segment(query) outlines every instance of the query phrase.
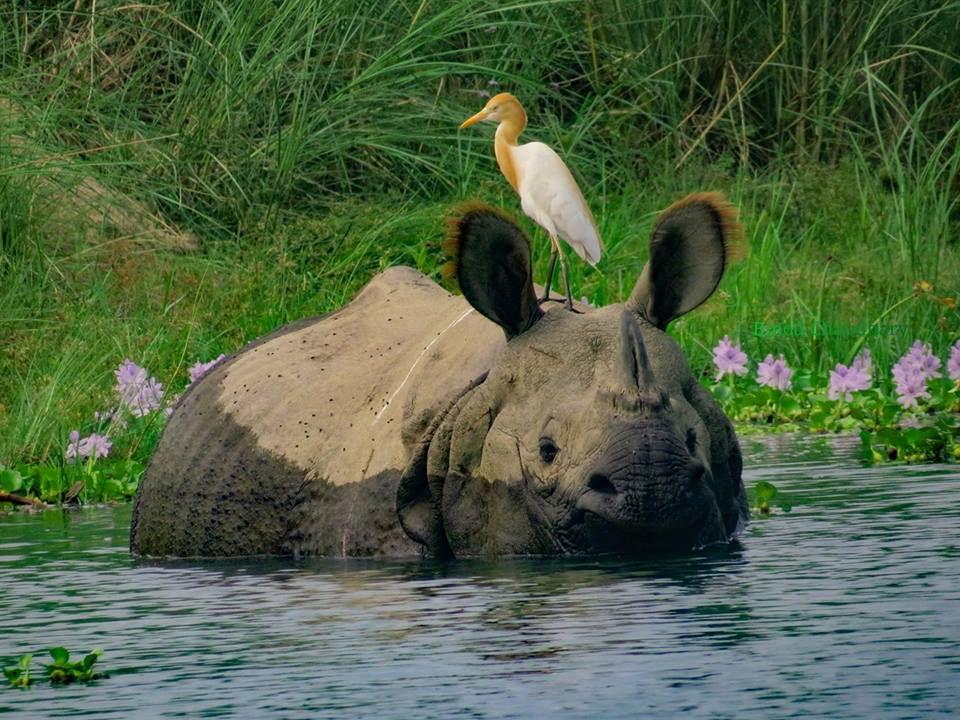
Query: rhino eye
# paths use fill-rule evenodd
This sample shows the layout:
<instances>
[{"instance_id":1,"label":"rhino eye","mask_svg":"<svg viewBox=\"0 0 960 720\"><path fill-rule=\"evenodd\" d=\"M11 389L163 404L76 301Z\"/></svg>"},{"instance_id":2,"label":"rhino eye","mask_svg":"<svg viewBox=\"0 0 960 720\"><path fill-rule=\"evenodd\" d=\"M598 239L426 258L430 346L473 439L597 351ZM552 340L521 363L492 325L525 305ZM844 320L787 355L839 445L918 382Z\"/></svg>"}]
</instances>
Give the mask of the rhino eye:
<instances>
[{"instance_id":1,"label":"rhino eye","mask_svg":"<svg viewBox=\"0 0 960 720\"><path fill-rule=\"evenodd\" d=\"M553 441L550 438L544 437L539 440L539 450L541 458L545 463L552 463L559 451L559 449Z\"/></svg>"}]
</instances>

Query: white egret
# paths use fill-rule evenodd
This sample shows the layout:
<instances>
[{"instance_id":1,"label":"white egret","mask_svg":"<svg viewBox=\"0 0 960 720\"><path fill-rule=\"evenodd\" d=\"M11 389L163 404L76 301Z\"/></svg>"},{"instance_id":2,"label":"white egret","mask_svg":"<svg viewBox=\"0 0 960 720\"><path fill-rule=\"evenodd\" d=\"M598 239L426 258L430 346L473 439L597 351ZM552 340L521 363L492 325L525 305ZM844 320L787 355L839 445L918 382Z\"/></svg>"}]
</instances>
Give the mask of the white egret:
<instances>
[{"instance_id":1,"label":"white egret","mask_svg":"<svg viewBox=\"0 0 960 720\"><path fill-rule=\"evenodd\" d=\"M554 150L544 143L534 142L518 145L517 140L527 123L527 115L518 100L510 93L500 93L490 99L482 110L461 124L461 130L481 121L498 122L494 144L497 162L504 176L519 195L524 213L547 231L551 239L552 251L543 301L548 299L556 262L559 255L567 299L567 308L572 310L572 297L566 260L557 240L558 236L568 243L580 257L594 267L601 257L602 244L595 220L571 172Z\"/></svg>"}]
</instances>

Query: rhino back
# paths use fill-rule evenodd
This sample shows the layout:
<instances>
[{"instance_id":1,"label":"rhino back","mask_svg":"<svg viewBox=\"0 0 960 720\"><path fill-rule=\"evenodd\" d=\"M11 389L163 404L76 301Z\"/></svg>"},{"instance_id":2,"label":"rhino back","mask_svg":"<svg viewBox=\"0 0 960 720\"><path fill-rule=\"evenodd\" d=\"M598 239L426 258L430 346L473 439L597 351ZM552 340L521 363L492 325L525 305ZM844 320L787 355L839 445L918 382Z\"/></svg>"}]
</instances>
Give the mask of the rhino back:
<instances>
[{"instance_id":1,"label":"rhino back","mask_svg":"<svg viewBox=\"0 0 960 720\"><path fill-rule=\"evenodd\" d=\"M272 554L405 555L420 550L401 530L395 511L396 485L409 457L408 440L463 388L489 368L504 342L499 329L421 274L408 268L393 268L375 277L351 303L329 316L294 323L247 346L195 383L180 401L141 482L135 502L131 538L132 550L146 554L188 556Z\"/></svg>"}]
</instances>

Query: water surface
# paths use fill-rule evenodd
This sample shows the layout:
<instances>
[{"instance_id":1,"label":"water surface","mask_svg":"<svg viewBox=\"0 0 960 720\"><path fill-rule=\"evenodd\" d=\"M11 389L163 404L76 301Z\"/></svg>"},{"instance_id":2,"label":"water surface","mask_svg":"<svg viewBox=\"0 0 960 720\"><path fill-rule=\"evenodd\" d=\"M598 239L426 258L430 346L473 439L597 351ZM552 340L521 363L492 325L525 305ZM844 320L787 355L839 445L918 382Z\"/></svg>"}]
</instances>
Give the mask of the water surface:
<instances>
[{"instance_id":1,"label":"water surface","mask_svg":"<svg viewBox=\"0 0 960 720\"><path fill-rule=\"evenodd\" d=\"M453 563L292 560L162 563L134 560L126 553L130 506L0 517L0 659L63 644L78 654L102 646L101 664L112 676L87 686L53 688L41 682L28 690L0 689L0 712L26 718L60 717L511 718L758 717L944 717L960 711L960 469L954 466L860 468L850 439L784 436L744 439L746 485L769 479L791 498L793 512L755 519L734 548L691 556L653 559L463 561Z\"/></svg>"}]
</instances>

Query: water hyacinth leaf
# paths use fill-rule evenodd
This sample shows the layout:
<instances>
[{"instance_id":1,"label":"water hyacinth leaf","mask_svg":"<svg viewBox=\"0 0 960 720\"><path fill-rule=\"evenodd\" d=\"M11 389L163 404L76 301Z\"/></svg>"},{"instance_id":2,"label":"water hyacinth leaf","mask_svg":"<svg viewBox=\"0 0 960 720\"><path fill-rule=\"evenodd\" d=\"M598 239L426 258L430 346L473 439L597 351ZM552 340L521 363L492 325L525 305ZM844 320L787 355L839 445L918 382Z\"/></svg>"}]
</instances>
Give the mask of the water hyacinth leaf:
<instances>
[{"instance_id":1,"label":"water hyacinth leaf","mask_svg":"<svg viewBox=\"0 0 960 720\"><path fill-rule=\"evenodd\" d=\"M755 485L754 492L757 504L767 504L777 496L778 492L777 488L770 482L761 480Z\"/></svg>"},{"instance_id":2,"label":"water hyacinth leaf","mask_svg":"<svg viewBox=\"0 0 960 720\"><path fill-rule=\"evenodd\" d=\"M63 665L67 663L69 659L69 652L62 646L50 648L49 653L53 659L55 665Z\"/></svg>"},{"instance_id":3,"label":"water hyacinth leaf","mask_svg":"<svg viewBox=\"0 0 960 720\"><path fill-rule=\"evenodd\" d=\"M82 669L86 671L90 669L95 664L99 657L103 654L103 650L99 648L96 648L86 655L82 661L81 664Z\"/></svg>"},{"instance_id":4,"label":"water hyacinth leaf","mask_svg":"<svg viewBox=\"0 0 960 720\"><path fill-rule=\"evenodd\" d=\"M798 414L802 408L801 404L796 398L789 396L785 396L780 399L780 407L783 412L788 415Z\"/></svg>"},{"instance_id":5,"label":"water hyacinth leaf","mask_svg":"<svg viewBox=\"0 0 960 720\"><path fill-rule=\"evenodd\" d=\"M42 498L46 500L55 500L59 498L61 493L63 484L60 469L53 467L42 467L39 472L39 483Z\"/></svg>"},{"instance_id":6,"label":"water hyacinth leaf","mask_svg":"<svg viewBox=\"0 0 960 720\"><path fill-rule=\"evenodd\" d=\"M101 489L101 494L106 498L113 498L122 495L123 487L122 483L115 478L106 478L103 483Z\"/></svg>"},{"instance_id":7,"label":"water hyacinth leaf","mask_svg":"<svg viewBox=\"0 0 960 720\"><path fill-rule=\"evenodd\" d=\"M862 430L859 434L861 442L861 448L860 457L865 462L871 464L882 460L881 456L877 452L873 445L873 434L866 430Z\"/></svg>"},{"instance_id":8,"label":"water hyacinth leaf","mask_svg":"<svg viewBox=\"0 0 960 720\"><path fill-rule=\"evenodd\" d=\"M876 432L876 436L877 442L886 446L891 446L895 447L899 445L901 441L901 432L892 428L882 428Z\"/></svg>"},{"instance_id":9,"label":"water hyacinth leaf","mask_svg":"<svg viewBox=\"0 0 960 720\"><path fill-rule=\"evenodd\" d=\"M882 423L889 425L894 423L901 412L901 408L896 403L885 403L881 410L880 417Z\"/></svg>"},{"instance_id":10,"label":"water hyacinth leaf","mask_svg":"<svg viewBox=\"0 0 960 720\"><path fill-rule=\"evenodd\" d=\"M21 475L18 471L10 469L4 469L0 471L0 489L10 493L17 493L23 486L23 479Z\"/></svg>"},{"instance_id":11,"label":"water hyacinth leaf","mask_svg":"<svg viewBox=\"0 0 960 720\"><path fill-rule=\"evenodd\" d=\"M902 431L903 438L910 449L916 449L923 438L922 432L917 428L907 428Z\"/></svg>"},{"instance_id":12,"label":"water hyacinth leaf","mask_svg":"<svg viewBox=\"0 0 960 720\"><path fill-rule=\"evenodd\" d=\"M32 679L29 672L29 668L32 658L32 654L25 654L20 657L16 666L3 667L3 672L12 687L26 688L32 684Z\"/></svg>"},{"instance_id":13,"label":"water hyacinth leaf","mask_svg":"<svg viewBox=\"0 0 960 720\"><path fill-rule=\"evenodd\" d=\"M730 400L730 399L733 394L733 389L726 385L718 385L713 388L714 396L718 402L722 404Z\"/></svg>"}]
</instances>

